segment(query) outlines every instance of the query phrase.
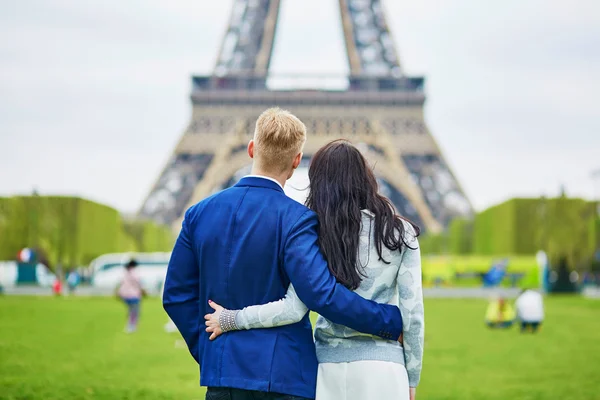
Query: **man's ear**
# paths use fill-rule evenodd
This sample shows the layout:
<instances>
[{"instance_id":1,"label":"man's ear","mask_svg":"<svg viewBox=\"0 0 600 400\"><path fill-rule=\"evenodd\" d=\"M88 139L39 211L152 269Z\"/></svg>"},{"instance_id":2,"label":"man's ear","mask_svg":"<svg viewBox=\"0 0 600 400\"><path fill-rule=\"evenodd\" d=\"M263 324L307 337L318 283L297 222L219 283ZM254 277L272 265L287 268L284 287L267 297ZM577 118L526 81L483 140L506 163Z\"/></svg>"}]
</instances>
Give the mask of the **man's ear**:
<instances>
[{"instance_id":1,"label":"man's ear","mask_svg":"<svg viewBox=\"0 0 600 400\"><path fill-rule=\"evenodd\" d=\"M293 164L293 169L299 168L298 167L302 159L303 155L303 153L299 153L295 158Z\"/></svg>"},{"instance_id":2,"label":"man's ear","mask_svg":"<svg viewBox=\"0 0 600 400\"><path fill-rule=\"evenodd\" d=\"M249 157L253 159L254 157L254 142L255 141L251 140L250 141L248 144L247 150Z\"/></svg>"}]
</instances>

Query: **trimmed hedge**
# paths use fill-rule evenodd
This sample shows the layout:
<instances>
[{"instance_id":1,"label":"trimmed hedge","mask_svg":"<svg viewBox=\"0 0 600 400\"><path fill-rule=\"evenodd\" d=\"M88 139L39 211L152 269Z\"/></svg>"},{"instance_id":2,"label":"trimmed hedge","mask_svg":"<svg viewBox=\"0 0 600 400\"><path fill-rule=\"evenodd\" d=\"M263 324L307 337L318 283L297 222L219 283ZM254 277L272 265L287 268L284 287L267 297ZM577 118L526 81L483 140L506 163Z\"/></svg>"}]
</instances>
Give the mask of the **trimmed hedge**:
<instances>
[{"instance_id":1,"label":"trimmed hedge","mask_svg":"<svg viewBox=\"0 0 600 400\"><path fill-rule=\"evenodd\" d=\"M447 231L437 234L426 233L419 238L419 243L422 254L441 254L464 255L473 253L473 221L468 219L458 218L451 222Z\"/></svg>"},{"instance_id":2,"label":"trimmed hedge","mask_svg":"<svg viewBox=\"0 0 600 400\"><path fill-rule=\"evenodd\" d=\"M124 226L124 230L132 240L137 252L171 251L173 245L173 237L172 232L165 227L158 225L151 221L125 221Z\"/></svg>"},{"instance_id":3,"label":"trimmed hedge","mask_svg":"<svg viewBox=\"0 0 600 400\"><path fill-rule=\"evenodd\" d=\"M84 199L73 197L49 196L18 196L9 198L0 198L0 259L14 259L18 251L26 246L40 248L46 255L52 267L58 263L70 267L87 264L93 259L105 253L133 251L169 251L173 243L173 237L169 228L147 221L135 222L142 228L139 235L132 237L125 227L129 223L124 223L118 211L110 207Z\"/></svg>"},{"instance_id":4,"label":"trimmed hedge","mask_svg":"<svg viewBox=\"0 0 600 400\"><path fill-rule=\"evenodd\" d=\"M471 254L473 251L473 221L462 218L455 218L450 224L448 230L448 247L450 254L461 255Z\"/></svg>"},{"instance_id":5,"label":"trimmed hedge","mask_svg":"<svg viewBox=\"0 0 600 400\"><path fill-rule=\"evenodd\" d=\"M562 257L566 257L568 265L576 267L591 263L596 248L594 244L596 233L595 229L589 229L596 217L595 204L579 199L569 199L562 197L548 201L548 212L545 218L544 233L542 237L542 244L552 260L556 262Z\"/></svg>"},{"instance_id":6,"label":"trimmed hedge","mask_svg":"<svg viewBox=\"0 0 600 400\"><path fill-rule=\"evenodd\" d=\"M554 198L525 199L517 198L489 208L477 214L472 222L462 219L457 219L452 222L446 232L435 236L426 235L422 239L422 250L424 254L450 254L455 255L468 254L487 255L491 256L500 254L529 255L537 253L540 249L546 251L552 263L556 264L563 256L572 267L585 267L590 265L595 251L600 248L600 221L595 203L575 198L563 197ZM440 242L448 245L439 246Z\"/></svg>"},{"instance_id":7,"label":"trimmed hedge","mask_svg":"<svg viewBox=\"0 0 600 400\"><path fill-rule=\"evenodd\" d=\"M514 216L517 208L515 199L490 208L476 215L474 222L474 252L477 254L487 255L500 254L522 254L515 252L516 234L516 220Z\"/></svg>"},{"instance_id":8,"label":"trimmed hedge","mask_svg":"<svg viewBox=\"0 0 600 400\"><path fill-rule=\"evenodd\" d=\"M436 234L427 233L419 237L419 246L422 254L435 254L439 255L448 253L447 248L447 242L448 238L446 233L442 233Z\"/></svg>"}]
</instances>

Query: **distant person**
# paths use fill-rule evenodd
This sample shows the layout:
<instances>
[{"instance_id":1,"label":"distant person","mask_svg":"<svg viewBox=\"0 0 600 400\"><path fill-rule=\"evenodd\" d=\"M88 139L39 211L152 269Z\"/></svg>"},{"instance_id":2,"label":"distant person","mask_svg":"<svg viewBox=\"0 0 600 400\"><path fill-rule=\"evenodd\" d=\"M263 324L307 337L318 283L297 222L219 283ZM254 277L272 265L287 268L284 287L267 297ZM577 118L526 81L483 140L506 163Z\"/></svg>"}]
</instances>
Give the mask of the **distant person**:
<instances>
[{"instance_id":1,"label":"distant person","mask_svg":"<svg viewBox=\"0 0 600 400\"><path fill-rule=\"evenodd\" d=\"M62 295L62 282L59 276L57 275L52 285L52 290L55 296L59 296Z\"/></svg>"},{"instance_id":2,"label":"distant person","mask_svg":"<svg viewBox=\"0 0 600 400\"><path fill-rule=\"evenodd\" d=\"M125 267L125 271L123 279L118 288L117 293L126 305L128 311L127 322L125 330L128 333L136 332L139 318L141 300L145 293L141 285L141 282L135 271L138 264L135 260L131 260Z\"/></svg>"},{"instance_id":3,"label":"distant person","mask_svg":"<svg viewBox=\"0 0 600 400\"><path fill-rule=\"evenodd\" d=\"M538 291L530 289L524 289L515 302L517 315L521 325L521 332L531 331L532 333L536 333L542 323L544 316L543 296Z\"/></svg>"},{"instance_id":4,"label":"distant person","mask_svg":"<svg viewBox=\"0 0 600 400\"><path fill-rule=\"evenodd\" d=\"M69 272L69 273L67 277L67 284L69 292L69 294L73 294L75 291L80 282L80 276L78 272L74 269Z\"/></svg>"},{"instance_id":5,"label":"distant person","mask_svg":"<svg viewBox=\"0 0 600 400\"><path fill-rule=\"evenodd\" d=\"M512 326L514 322L515 318L515 312L513 308L504 298L500 297L499 299L494 300L490 302L487 309L485 319L486 324L491 328L508 328Z\"/></svg>"},{"instance_id":6,"label":"distant person","mask_svg":"<svg viewBox=\"0 0 600 400\"><path fill-rule=\"evenodd\" d=\"M482 275L483 285L485 287L492 287L497 286L501 283L504 278L506 274L507 267L509 263L509 259L504 259L497 262L495 262L490 269L490 270Z\"/></svg>"}]
</instances>

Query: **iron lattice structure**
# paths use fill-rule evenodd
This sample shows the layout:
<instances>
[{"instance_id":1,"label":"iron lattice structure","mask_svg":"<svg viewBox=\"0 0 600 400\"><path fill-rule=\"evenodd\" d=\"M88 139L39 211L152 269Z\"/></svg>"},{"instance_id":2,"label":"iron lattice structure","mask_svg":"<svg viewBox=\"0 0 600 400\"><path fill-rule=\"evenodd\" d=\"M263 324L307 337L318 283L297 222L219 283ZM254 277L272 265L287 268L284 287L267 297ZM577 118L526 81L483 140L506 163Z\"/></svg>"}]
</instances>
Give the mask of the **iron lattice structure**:
<instances>
[{"instance_id":1,"label":"iron lattice structure","mask_svg":"<svg viewBox=\"0 0 600 400\"><path fill-rule=\"evenodd\" d=\"M232 184L249 163L245 148L253 133L256 119L264 109L276 105L290 110L306 124L309 134L304 154L307 160L324 144L335 138L346 138L359 145L366 156L373 164L383 192L391 198L400 213L427 229L436 232L441 230L453 217L471 215L472 207L440 151L424 120L424 77L407 77L403 72L380 0L339 0L350 75L342 79L343 88L334 90L282 90L281 86L314 82L316 78L299 76L275 77L268 75L281 0L236 0L212 76L192 76L193 87L191 97L193 108L191 121L139 212L140 216L172 225L177 231L183 214L188 207L218 190ZM324 77L327 83L332 77Z\"/></svg>"}]
</instances>

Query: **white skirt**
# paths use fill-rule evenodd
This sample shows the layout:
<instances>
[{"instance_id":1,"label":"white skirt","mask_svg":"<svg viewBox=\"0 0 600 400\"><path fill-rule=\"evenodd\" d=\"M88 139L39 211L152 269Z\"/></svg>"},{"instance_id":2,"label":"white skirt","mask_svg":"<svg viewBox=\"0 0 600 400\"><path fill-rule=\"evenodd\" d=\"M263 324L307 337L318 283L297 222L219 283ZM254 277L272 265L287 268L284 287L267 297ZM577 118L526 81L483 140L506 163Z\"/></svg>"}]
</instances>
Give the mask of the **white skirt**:
<instances>
[{"instance_id":1,"label":"white skirt","mask_svg":"<svg viewBox=\"0 0 600 400\"><path fill-rule=\"evenodd\" d=\"M384 400L388 399L401 400L409 400L409 388L407 372L404 366L397 363L369 360L344 363L325 363L319 364L317 380L316 400Z\"/></svg>"}]
</instances>

